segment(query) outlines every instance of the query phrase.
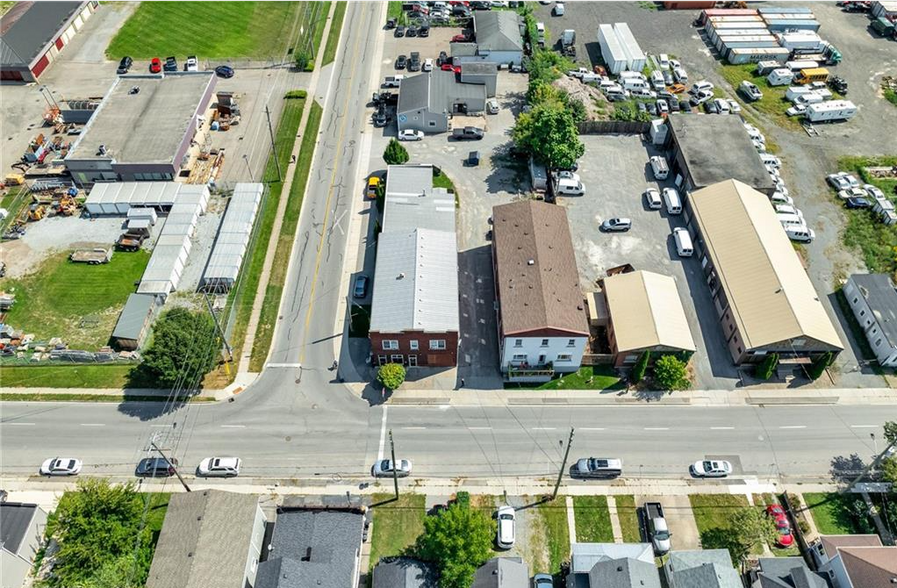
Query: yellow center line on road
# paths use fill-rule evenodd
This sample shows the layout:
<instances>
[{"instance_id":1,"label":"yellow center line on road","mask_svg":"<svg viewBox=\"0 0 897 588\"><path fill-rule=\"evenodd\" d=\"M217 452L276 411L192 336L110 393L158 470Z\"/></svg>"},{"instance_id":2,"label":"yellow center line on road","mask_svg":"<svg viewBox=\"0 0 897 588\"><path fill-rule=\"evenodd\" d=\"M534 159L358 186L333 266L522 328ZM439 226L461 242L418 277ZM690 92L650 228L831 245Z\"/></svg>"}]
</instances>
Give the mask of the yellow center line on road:
<instances>
[{"instance_id":1,"label":"yellow center line on road","mask_svg":"<svg viewBox=\"0 0 897 588\"><path fill-rule=\"evenodd\" d=\"M325 201L325 213L320 240L317 251L315 266L312 279L312 283L302 339L299 358L299 364L304 362L305 352L310 322L314 305L316 286L323 252L324 242L327 236L327 231L330 213L330 205L334 189L334 184L339 165L339 160L337 155L329 185L327 197ZM344 117L338 135L336 146L334 151L338 155L342 147L346 126L350 117L348 111L349 102L352 96L352 91L348 91L344 105ZM356 67L359 60L353 58L348 84L351 88L356 72ZM357 55L358 45L363 35L359 34L356 38L351 55ZM362 14L362 26L358 29L364 32L368 13L366 9Z\"/></svg>"}]
</instances>

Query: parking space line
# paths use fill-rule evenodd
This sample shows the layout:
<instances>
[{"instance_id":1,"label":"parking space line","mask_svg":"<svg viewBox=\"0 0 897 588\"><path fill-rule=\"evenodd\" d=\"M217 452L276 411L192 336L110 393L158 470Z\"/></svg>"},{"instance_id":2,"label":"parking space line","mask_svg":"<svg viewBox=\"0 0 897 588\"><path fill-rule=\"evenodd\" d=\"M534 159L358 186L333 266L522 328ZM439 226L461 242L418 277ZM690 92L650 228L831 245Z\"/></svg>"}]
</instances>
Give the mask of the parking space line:
<instances>
[{"instance_id":1,"label":"parking space line","mask_svg":"<svg viewBox=\"0 0 897 588\"><path fill-rule=\"evenodd\" d=\"M8 422L6 423L2 423L3 425L18 426L35 426L35 423L17 422Z\"/></svg>"},{"instance_id":2,"label":"parking space line","mask_svg":"<svg viewBox=\"0 0 897 588\"><path fill-rule=\"evenodd\" d=\"M487 426L483 427L468 427L468 430L490 430L493 428L490 426Z\"/></svg>"},{"instance_id":3,"label":"parking space line","mask_svg":"<svg viewBox=\"0 0 897 588\"><path fill-rule=\"evenodd\" d=\"M583 427L576 430L583 431L603 431L607 429L600 427Z\"/></svg>"},{"instance_id":4,"label":"parking space line","mask_svg":"<svg viewBox=\"0 0 897 588\"><path fill-rule=\"evenodd\" d=\"M419 426L408 426L406 427L402 427L403 430L425 430L426 428L427 427Z\"/></svg>"}]
</instances>

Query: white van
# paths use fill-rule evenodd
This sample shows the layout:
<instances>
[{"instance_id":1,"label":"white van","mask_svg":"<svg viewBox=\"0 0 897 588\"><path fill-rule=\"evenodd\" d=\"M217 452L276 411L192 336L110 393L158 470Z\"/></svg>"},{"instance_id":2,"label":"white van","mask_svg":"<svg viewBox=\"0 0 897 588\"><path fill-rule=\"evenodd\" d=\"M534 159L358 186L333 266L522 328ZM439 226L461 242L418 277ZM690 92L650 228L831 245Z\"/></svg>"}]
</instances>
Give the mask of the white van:
<instances>
[{"instance_id":1,"label":"white van","mask_svg":"<svg viewBox=\"0 0 897 588\"><path fill-rule=\"evenodd\" d=\"M689 233L687 229L678 227L673 230L674 239L676 246L678 255L681 257L691 257L694 252L692 241Z\"/></svg>"},{"instance_id":2,"label":"white van","mask_svg":"<svg viewBox=\"0 0 897 588\"><path fill-rule=\"evenodd\" d=\"M714 88L714 85L708 81L702 80L695 83L692 87L689 93L696 94L701 91L707 91L712 92Z\"/></svg>"},{"instance_id":3,"label":"white van","mask_svg":"<svg viewBox=\"0 0 897 588\"><path fill-rule=\"evenodd\" d=\"M647 81L642 78L621 78L619 81L624 89L631 91L638 90L643 90L650 91L650 87Z\"/></svg>"},{"instance_id":4,"label":"white van","mask_svg":"<svg viewBox=\"0 0 897 588\"><path fill-rule=\"evenodd\" d=\"M792 205L788 204L775 204L775 209L777 214L782 215L793 215L798 217L803 220L804 217L801 211Z\"/></svg>"},{"instance_id":5,"label":"white van","mask_svg":"<svg viewBox=\"0 0 897 588\"><path fill-rule=\"evenodd\" d=\"M786 226L785 228L786 234L790 240L798 242L808 243L815 239L815 233L812 229L805 227L798 227Z\"/></svg>"},{"instance_id":6,"label":"white van","mask_svg":"<svg viewBox=\"0 0 897 588\"><path fill-rule=\"evenodd\" d=\"M558 178L555 184L555 193L559 195L585 195L585 188L581 181L578 181L571 178Z\"/></svg>"},{"instance_id":7,"label":"white van","mask_svg":"<svg viewBox=\"0 0 897 588\"><path fill-rule=\"evenodd\" d=\"M786 229L790 227L795 228L800 228L807 229L806 224L803 217L792 214L777 214L777 217L781 225Z\"/></svg>"},{"instance_id":8,"label":"white van","mask_svg":"<svg viewBox=\"0 0 897 588\"><path fill-rule=\"evenodd\" d=\"M665 82L661 71L656 70L651 73L651 83L655 90L663 90L665 87Z\"/></svg>"},{"instance_id":9,"label":"white van","mask_svg":"<svg viewBox=\"0 0 897 588\"><path fill-rule=\"evenodd\" d=\"M771 166L777 169L781 169L781 160L777 157L771 154L763 153L759 155L760 159L764 165Z\"/></svg>"},{"instance_id":10,"label":"white van","mask_svg":"<svg viewBox=\"0 0 897 588\"><path fill-rule=\"evenodd\" d=\"M486 103L486 110L488 114L498 114L500 109L497 100L493 99L489 99Z\"/></svg>"},{"instance_id":11,"label":"white van","mask_svg":"<svg viewBox=\"0 0 897 588\"><path fill-rule=\"evenodd\" d=\"M405 76L400 74L396 75L386 76L382 87L391 88L399 88L401 83Z\"/></svg>"},{"instance_id":12,"label":"white van","mask_svg":"<svg viewBox=\"0 0 897 588\"><path fill-rule=\"evenodd\" d=\"M777 191L770 196L770 201L774 204L782 204L793 205L794 203L793 198L781 192Z\"/></svg>"},{"instance_id":13,"label":"white van","mask_svg":"<svg viewBox=\"0 0 897 588\"><path fill-rule=\"evenodd\" d=\"M647 87L642 88L634 88L630 90L631 97L635 98L639 98L652 99L657 97L657 93L651 90Z\"/></svg>"},{"instance_id":14,"label":"white van","mask_svg":"<svg viewBox=\"0 0 897 588\"><path fill-rule=\"evenodd\" d=\"M605 95L608 100L613 101L620 101L628 99L630 93L619 86L615 86L609 88L605 90Z\"/></svg>"},{"instance_id":15,"label":"white van","mask_svg":"<svg viewBox=\"0 0 897 588\"><path fill-rule=\"evenodd\" d=\"M676 82L684 84L688 84L688 76L685 70L681 68L675 68L673 71L673 76Z\"/></svg>"},{"instance_id":16,"label":"white van","mask_svg":"<svg viewBox=\"0 0 897 588\"><path fill-rule=\"evenodd\" d=\"M669 168L666 159L661 156L652 156L650 159L650 163L655 180L665 180L669 174Z\"/></svg>"},{"instance_id":17,"label":"white van","mask_svg":"<svg viewBox=\"0 0 897 588\"><path fill-rule=\"evenodd\" d=\"M682 203L678 191L674 188L668 187L663 189L662 193L665 206L668 214L673 215L681 214L682 210Z\"/></svg>"}]
</instances>

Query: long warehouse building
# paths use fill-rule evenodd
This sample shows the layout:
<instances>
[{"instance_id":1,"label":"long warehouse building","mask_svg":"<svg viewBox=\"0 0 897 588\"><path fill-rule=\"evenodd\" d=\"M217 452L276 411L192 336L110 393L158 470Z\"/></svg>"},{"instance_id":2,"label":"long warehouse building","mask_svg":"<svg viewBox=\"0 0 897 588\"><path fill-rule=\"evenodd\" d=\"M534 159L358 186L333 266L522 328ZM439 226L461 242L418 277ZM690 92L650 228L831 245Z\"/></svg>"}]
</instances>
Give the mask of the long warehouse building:
<instances>
[{"instance_id":1,"label":"long warehouse building","mask_svg":"<svg viewBox=\"0 0 897 588\"><path fill-rule=\"evenodd\" d=\"M221 225L200 285L201 289L208 292L228 293L237 280L252 233L259 206L263 197L263 185L259 183L238 183L235 187Z\"/></svg>"}]
</instances>

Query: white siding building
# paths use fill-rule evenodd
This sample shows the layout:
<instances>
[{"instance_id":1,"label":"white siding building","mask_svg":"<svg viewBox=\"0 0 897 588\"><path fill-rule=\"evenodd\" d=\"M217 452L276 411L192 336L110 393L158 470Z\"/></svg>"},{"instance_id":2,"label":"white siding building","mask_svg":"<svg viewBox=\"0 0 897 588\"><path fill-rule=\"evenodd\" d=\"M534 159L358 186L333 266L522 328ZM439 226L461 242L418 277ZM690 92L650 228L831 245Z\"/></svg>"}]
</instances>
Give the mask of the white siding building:
<instances>
[{"instance_id":1,"label":"white siding building","mask_svg":"<svg viewBox=\"0 0 897 588\"><path fill-rule=\"evenodd\" d=\"M843 288L843 293L857 320L861 326L872 350L881 366L897 367L897 290L891 278L885 274L854 274L848 279Z\"/></svg>"}]
</instances>

